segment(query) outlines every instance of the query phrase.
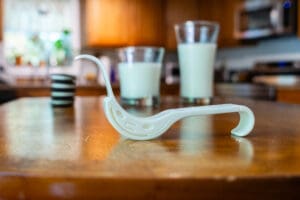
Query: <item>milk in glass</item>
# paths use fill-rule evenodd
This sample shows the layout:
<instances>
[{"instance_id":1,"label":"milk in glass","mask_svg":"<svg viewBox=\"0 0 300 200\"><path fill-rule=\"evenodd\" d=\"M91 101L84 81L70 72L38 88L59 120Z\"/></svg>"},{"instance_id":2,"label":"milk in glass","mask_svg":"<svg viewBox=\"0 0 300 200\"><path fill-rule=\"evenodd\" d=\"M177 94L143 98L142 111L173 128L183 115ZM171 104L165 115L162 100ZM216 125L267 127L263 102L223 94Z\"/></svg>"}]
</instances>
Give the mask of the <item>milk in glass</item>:
<instances>
[{"instance_id":1,"label":"milk in glass","mask_svg":"<svg viewBox=\"0 0 300 200\"><path fill-rule=\"evenodd\" d=\"M179 58L180 68L180 75L181 83L180 87L181 97L186 98L211 98L213 95L213 70L216 48L216 44L212 43L188 43L184 44L179 44L178 47Z\"/></svg>"},{"instance_id":2,"label":"milk in glass","mask_svg":"<svg viewBox=\"0 0 300 200\"><path fill-rule=\"evenodd\" d=\"M141 62L134 62L130 63L119 63L118 67L119 69L121 96L123 98L133 99L137 99L151 97L159 97L160 76L161 74L161 63Z\"/></svg>"}]
</instances>

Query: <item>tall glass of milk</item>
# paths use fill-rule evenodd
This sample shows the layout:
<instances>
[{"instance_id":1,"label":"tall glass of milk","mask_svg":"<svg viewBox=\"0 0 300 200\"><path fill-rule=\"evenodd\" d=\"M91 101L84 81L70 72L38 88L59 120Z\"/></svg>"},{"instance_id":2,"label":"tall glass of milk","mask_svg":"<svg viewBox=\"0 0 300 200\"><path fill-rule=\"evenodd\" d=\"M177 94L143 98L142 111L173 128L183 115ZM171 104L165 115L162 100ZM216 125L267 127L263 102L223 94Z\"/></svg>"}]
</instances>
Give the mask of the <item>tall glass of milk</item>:
<instances>
[{"instance_id":1,"label":"tall glass of milk","mask_svg":"<svg viewBox=\"0 0 300 200\"><path fill-rule=\"evenodd\" d=\"M216 49L216 42L218 37L219 31L219 26L217 23L205 21L187 21L180 24L175 24L175 30L177 42L177 47L179 60L180 70L180 92L183 103L204 104L209 104L213 96L213 74L214 64Z\"/></svg>"},{"instance_id":2,"label":"tall glass of milk","mask_svg":"<svg viewBox=\"0 0 300 200\"><path fill-rule=\"evenodd\" d=\"M160 93L160 81L162 66L162 62L164 54L164 48L160 47L127 47L119 49L119 59L120 61L118 65L120 84L121 101L123 104L130 105L153 106L158 105L159 101Z\"/></svg>"}]
</instances>

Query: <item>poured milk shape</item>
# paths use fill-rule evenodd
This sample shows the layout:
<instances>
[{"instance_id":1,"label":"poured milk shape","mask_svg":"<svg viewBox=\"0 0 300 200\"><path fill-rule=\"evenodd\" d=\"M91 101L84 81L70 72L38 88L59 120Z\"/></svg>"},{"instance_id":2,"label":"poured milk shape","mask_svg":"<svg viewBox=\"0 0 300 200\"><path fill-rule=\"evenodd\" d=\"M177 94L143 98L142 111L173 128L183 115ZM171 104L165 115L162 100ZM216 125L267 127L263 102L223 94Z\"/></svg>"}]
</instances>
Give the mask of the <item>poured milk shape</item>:
<instances>
[{"instance_id":1,"label":"poured milk shape","mask_svg":"<svg viewBox=\"0 0 300 200\"><path fill-rule=\"evenodd\" d=\"M154 97L158 97L159 95L160 78L161 72L161 65L162 64L158 63L133 62L135 63L119 63L118 67L119 67L120 86L121 92L121 96L124 98L137 98Z\"/></svg>"},{"instance_id":2,"label":"poured milk shape","mask_svg":"<svg viewBox=\"0 0 300 200\"><path fill-rule=\"evenodd\" d=\"M215 56L216 48L216 44L210 43L195 43L191 44L179 44L178 47L180 67L181 91L181 96L189 98L208 98L213 96L213 67Z\"/></svg>"}]
</instances>

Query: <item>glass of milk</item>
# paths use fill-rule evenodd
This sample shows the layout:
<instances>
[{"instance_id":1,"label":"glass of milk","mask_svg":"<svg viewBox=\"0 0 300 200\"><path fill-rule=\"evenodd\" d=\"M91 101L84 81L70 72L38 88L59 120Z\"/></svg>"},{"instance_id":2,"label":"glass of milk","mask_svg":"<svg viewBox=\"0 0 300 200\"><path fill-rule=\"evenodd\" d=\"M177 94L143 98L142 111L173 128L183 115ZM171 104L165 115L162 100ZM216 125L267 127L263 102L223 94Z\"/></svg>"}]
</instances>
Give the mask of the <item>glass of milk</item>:
<instances>
[{"instance_id":1,"label":"glass of milk","mask_svg":"<svg viewBox=\"0 0 300 200\"><path fill-rule=\"evenodd\" d=\"M214 64L216 49L216 43L219 32L219 26L217 23L205 21L187 21L183 23L175 25L175 30L177 42L177 46L180 69L180 94L183 103L202 104L209 104L213 96L213 80Z\"/></svg>"},{"instance_id":2,"label":"glass of milk","mask_svg":"<svg viewBox=\"0 0 300 200\"><path fill-rule=\"evenodd\" d=\"M122 104L130 105L153 106L158 105L159 101L160 91L160 82L162 63L163 58L164 54L164 48L160 47L126 47L118 50L120 63L118 65L120 85L121 100Z\"/></svg>"}]
</instances>

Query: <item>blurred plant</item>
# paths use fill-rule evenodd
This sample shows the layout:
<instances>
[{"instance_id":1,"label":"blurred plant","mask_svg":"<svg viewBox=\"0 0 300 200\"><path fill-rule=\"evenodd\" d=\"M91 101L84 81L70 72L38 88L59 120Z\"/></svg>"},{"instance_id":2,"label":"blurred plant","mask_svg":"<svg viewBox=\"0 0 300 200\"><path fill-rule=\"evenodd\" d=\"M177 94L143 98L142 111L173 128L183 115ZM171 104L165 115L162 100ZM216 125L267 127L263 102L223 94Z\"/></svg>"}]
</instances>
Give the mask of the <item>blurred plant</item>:
<instances>
[{"instance_id":1,"label":"blurred plant","mask_svg":"<svg viewBox=\"0 0 300 200\"><path fill-rule=\"evenodd\" d=\"M27 48L27 52L25 57L24 58L25 61L27 61L27 64L35 66L40 66L41 63L45 63L46 59L45 52L45 47L44 43L41 39L38 33L35 33L31 35L28 41Z\"/></svg>"},{"instance_id":2,"label":"blurred plant","mask_svg":"<svg viewBox=\"0 0 300 200\"><path fill-rule=\"evenodd\" d=\"M61 35L59 39L58 39L54 42L52 51L50 59L50 64L55 66L66 65L70 64L72 59L72 51L70 39L70 30L66 29L64 30L63 30Z\"/></svg>"}]
</instances>

